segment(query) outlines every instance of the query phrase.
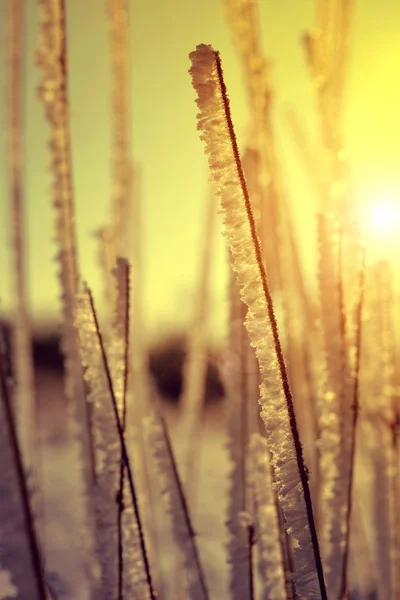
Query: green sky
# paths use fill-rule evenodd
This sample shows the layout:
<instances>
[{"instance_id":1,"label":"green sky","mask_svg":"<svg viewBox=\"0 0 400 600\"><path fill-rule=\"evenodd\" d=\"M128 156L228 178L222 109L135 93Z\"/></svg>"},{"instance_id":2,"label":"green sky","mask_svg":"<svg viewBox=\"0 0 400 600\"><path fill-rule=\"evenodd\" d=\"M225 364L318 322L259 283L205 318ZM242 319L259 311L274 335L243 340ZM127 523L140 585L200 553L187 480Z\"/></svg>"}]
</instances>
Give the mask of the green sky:
<instances>
[{"instance_id":1,"label":"green sky","mask_svg":"<svg viewBox=\"0 0 400 600\"><path fill-rule=\"evenodd\" d=\"M225 21L223 5L219 0L131 0L131 36L133 116L132 130L134 155L142 170L143 231L145 280L144 289L148 326L151 332L184 324L190 316L191 298L199 260L198 252L204 217L202 208L207 191L207 171L202 147L196 131L194 96L188 73L188 54L199 43L210 43L221 52L235 122L239 137L246 132L247 110L240 69ZM400 84L400 39L399 34L400 4L395 0L359 0L355 8L346 118L346 130L358 195L379 198L382 190L400 199ZM93 232L105 223L108 215L110 186L110 72L105 3L99 0L67 0L72 144L80 264L83 275L100 295L101 289ZM280 155L284 163L285 183L289 191L303 255L310 272L312 263L312 247L304 242L312 234L313 206L301 168L286 128L284 116L286 107L294 107L313 140L316 123L311 86L299 40L302 31L313 24L313 4L311 0L260 0L264 46L274 65L272 74L276 100L275 106ZM26 117L27 135L26 190L30 293L32 309L36 319L58 314L59 308L53 240L53 217L49 195L50 177L47 167L49 160L46 144L48 130L36 92L40 74L34 64L38 19L36 1L26 1L29 8L29 26ZM7 311L12 303L7 247L7 189L4 118L4 80L2 76L0 199L0 292L3 310ZM213 325L221 331L225 305L224 244L218 237L213 280ZM1 56L3 75L5 62L3 21Z\"/></svg>"}]
</instances>

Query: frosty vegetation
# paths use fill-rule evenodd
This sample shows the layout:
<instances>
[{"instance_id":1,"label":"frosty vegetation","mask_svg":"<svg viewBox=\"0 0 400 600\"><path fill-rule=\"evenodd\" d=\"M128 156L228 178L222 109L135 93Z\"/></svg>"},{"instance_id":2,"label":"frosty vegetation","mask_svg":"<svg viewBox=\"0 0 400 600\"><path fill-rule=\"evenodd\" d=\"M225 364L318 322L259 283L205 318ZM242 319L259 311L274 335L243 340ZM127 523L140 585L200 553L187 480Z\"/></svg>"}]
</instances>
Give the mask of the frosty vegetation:
<instances>
[{"instance_id":1,"label":"frosty vegetation","mask_svg":"<svg viewBox=\"0 0 400 600\"><path fill-rule=\"evenodd\" d=\"M274 102L267 57L263 53L255 0L225 0L227 19L241 63L250 107L248 146L239 149L220 53L202 43L190 54L190 73L198 111L197 126L209 163L210 183L200 271L183 372L180 412L167 409L148 369L149 355L142 302L140 195L133 184L139 173L131 159L127 0L108 0L112 78L112 192L109 221L98 234L98 255L103 277L108 320L97 313L97 301L80 270L75 228L74 179L70 133L66 4L65 0L39 0L41 21L36 59L42 77L38 92L49 128L48 153L62 319L63 387L48 383L45 390L35 383L30 314L28 308L23 217L26 210L23 165L23 68L27 11L24 0L8 0L8 92L7 101L10 243L15 301L9 346L0 335L0 447L3 467L0 483L0 597L4 600L46 600L65 597L74 600L296 600L400 599L399 347L398 292L392 256L377 258L357 223L343 120L351 8L349 0L317 0L315 28L304 35L303 42L319 119L320 149L311 151L295 113L288 116L288 124L319 203L316 225L316 291L310 290L301 261L290 202L281 171L273 125ZM206 410L208 344L213 232L217 229L216 208L222 215L230 277L228 330L218 365L224 388L224 408ZM64 444L56 446L40 434L41 396L67 396L54 422L63 422ZM49 497L42 462L46 462L54 484Z\"/></svg>"}]
</instances>

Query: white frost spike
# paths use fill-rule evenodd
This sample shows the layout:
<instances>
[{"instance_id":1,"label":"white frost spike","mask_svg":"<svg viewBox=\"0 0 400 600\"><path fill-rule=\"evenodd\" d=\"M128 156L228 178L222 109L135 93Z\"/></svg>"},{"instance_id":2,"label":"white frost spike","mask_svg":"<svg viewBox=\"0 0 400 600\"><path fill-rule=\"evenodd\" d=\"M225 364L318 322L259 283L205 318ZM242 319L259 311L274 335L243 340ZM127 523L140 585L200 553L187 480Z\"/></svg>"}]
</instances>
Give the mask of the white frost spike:
<instances>
[{"instance_id":1,"label":"white frost spike","mask_svg":"<svg viewBox=\"0 0 400 600\"><path fill-rule=\"evenodd\" d=\"M92 407L92 416L96 449L96 483L94 489L97 523L96 534L97 552L102 572L101 598L105 600L113 600L117 597L118 581L117 522L118 506L116 497L119 487L121 456L121 445L117 429L110 391L106 376L105 368L87 291L77 297L77 307L75 324L79 334L81 360L84 367L88 393L87 399ZM135 594L142 598L147 598L146 592L147 588L138 536L132 536L129 554L133 558L124 564L124 572L129 572L129 579L137 582ZM131 523L130 530L134 532L136 523ZM130 504L129 496L124 495L126 503Z\"/></svg>"},{"instance_id":2,"label":"white frost spike","mask_svg":"<svg viewBox=\"0 0 400 600\"><path fill-rule=\"evenodd\" d=\"M197 91L198 119L198 128L205 143L212 178L216 183L224 217L225 232L229 240L233 263L243 300L249 308L245 323L257 355L262 380L260 402L275 474L278 497L288 529L295 543L294 555L295 571L294 578L298 595L309 600L326 599L326 594L320 557L313 516L306 469L304 465L284 363L280 354L279 339L265 272L261 257L260 243L256 235L255 226L229 111L229 104L223 79L219 55L210 46L200 45L190 56L192 63L191 73L194 87Z\"/></svg>"},{"instance_id":3,"label":"white frost spike","mask_svg":"<svg viewBox=\"0 0 400 600\"><path fill-rule=\"evenodd\" d=\"M187 597L191 600L208 600L209 596L200 562L195 539L195 534L193 530L186 501L173 454L166 425L161 415L154 414L146 419L146 432L148 444L152 451L156 466L158 477L172 523L172 528L177 547L180 551L186 568L186 578Z\"/></svg>"},{"instance_id":4,"label":"white frost spike","mask_svg":"<svg viewBox=\"0 0 400 600\"><path fill-rule=\"evenodd\" d=\"M256 433L251 436L249 447L249 477L252 488L254 501L254 519L256 543L259 549L259 564L263 585L263 600L287 600L285 576L283 567L284 563L280 538L279 523L273 494L269 456L269 452L266 440L260 434Z\"/></svg>"}]
</instances>

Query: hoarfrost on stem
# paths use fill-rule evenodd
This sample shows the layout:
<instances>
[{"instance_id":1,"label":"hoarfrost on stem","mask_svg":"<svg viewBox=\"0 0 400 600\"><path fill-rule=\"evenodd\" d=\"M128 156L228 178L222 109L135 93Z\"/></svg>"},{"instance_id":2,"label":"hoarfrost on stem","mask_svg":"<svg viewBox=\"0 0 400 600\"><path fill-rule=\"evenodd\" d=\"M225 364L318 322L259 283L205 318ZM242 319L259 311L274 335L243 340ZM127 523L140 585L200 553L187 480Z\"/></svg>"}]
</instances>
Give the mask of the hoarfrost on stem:
<instances>
[{"instance_id":1,"label":"hoarfrost on stem","mask_svg":"<svg viewBox=\"0 0 400 600\"><path fill-rule=\"evenodd\" d=\"M287 392L282 374L284 367L277 352L276 326L260 252L260 244L255 232L255 226L248 200L244 195L247 191L236 144L236 139L230 117L228 101L218 54L210 46L200 45L190 56L192 63L191 72L193 85L197 93L198 123L201 138L205 143L212 178L216 184L216 193L220 197L225 229L242 298L249 308L245 323L257 355L262 380L260 401L276 480L276 488L288 531L293 536L295 572L293 576L298 594L310 600L325 599L326 595L318 544L313 519L307 476L298 439L293 438L296 430L293 407L288 405Z\"/></svg>"}]
</instances>

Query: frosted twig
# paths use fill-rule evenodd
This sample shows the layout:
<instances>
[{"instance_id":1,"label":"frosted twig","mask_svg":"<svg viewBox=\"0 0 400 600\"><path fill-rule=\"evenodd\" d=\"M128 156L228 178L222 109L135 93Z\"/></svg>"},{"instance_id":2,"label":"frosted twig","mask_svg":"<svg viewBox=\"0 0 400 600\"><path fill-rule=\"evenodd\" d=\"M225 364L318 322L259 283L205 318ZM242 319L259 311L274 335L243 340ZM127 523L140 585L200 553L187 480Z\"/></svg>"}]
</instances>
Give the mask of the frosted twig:
<instances>
[{"instance_id":1,"label":"frosted twig","mask_svg":"<svg viewBox=\"0 0 400 600\"><path fill-rule=\"evenodd\" d=\"M96 333L100 347L106 378L112 402L121 449L122 459L126 468L130 491L139 533L139 539L149 592L152 600L156 600L156 594L153 588L150 566L148 559L146 547L141 520L136 492L131 468L125 442L125 436L121 420L119 415L117 403L107 357L102 336L99 325L96 311L92 294L90 288L85 289L90 305L95 325Z\"/></svg>"}]
</instances>

